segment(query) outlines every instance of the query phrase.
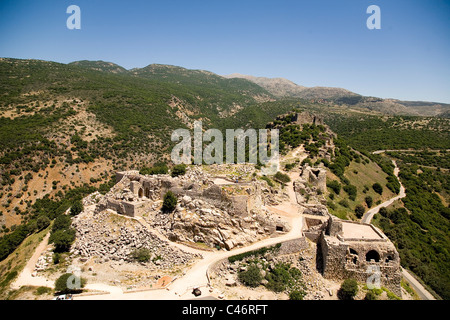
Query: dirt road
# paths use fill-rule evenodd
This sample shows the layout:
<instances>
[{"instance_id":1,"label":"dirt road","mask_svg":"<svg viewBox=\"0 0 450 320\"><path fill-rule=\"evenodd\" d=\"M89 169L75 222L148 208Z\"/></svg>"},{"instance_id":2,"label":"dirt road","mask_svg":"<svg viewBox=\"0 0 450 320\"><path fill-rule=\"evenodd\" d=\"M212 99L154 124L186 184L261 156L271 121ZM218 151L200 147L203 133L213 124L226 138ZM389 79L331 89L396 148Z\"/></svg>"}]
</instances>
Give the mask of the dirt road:
<instances>
[{"instance_id":1,"label":"dirt road","mask_svg":"<svg viewBox=\"0 0 450 320\"><path fill-rule=\"evenodd\" d=\"M18 289L22 286L26 285L31 286L44 286L54 288L54 282L44 277L37 276L33 277L32 274L33 274L36 263L43 252L47 249L49 236L50 236L50 232L48 232L36 249L32 256L29 260L24 268L21 272L16 280L11 284L11 288Z\"/></svg>"},{"instance_id":2,"label":"dirt road","mask_svg":"<svg viewBox=\"0 0 450 320\"><path fill-rule=\"evenodd\" d=\"M405 197L406 195L405 189L400 180L401 179L398 179L399 169L395 161L393 159L392 161L395 167L394 170L394 175L396 176L400 184L400 191L398 195L390 199L371 209L366 212L363 216L361 220L362 223L365 223L370 224L373 217L382 207L387 207L393 203L394 201L399 200Z\"/></svg>"}]
</instances>

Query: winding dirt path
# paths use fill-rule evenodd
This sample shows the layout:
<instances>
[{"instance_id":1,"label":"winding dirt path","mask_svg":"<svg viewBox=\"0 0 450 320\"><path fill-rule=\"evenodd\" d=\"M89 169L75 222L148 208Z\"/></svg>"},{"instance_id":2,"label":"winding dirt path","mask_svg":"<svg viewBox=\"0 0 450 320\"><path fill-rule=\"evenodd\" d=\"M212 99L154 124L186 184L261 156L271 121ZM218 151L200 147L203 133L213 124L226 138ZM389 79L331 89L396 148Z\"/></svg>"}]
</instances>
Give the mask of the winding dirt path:
<instances>
[{"instance_id":1,"label":"winding dirt path","mask_svg":"<svg viewBox=\"0 0 450 320\"><path fill-rule=\"evenodd\" d=\"M44 277L38 276L32 276L36 264L39 258L43 252L47 249L48 245L48 240L50 236L50 232L48 232L43 239L40 244L36 247L35 251L32 256L28 261L24 268L16 279L11 285L11 288L18 289L22 286L28 285L29 286L44 286L54 288L54 282Z\"/></svg>"},{"instance_id":2,"label":"winding dirt path","mask_svg":"<svg viewBox=\"0 0 450 320\"><path fill-rule=\"evenodd\" d=\"M393 203L394 201L402 199L402 198L406 197L406 194L405 189L400 180L398 176L399 172L399 168L394 160L392 160L393 163L395 167L394 170L394 174L397 178L400 184L400 190L398 195L390 199L371 209L366 212L363 216L361 220L362 223L370 224L373 217L382 207L387 207Z\"/></svg>"},{"instance_id":3,"label":"winding dirt path","mask_svg":"<svg viewBox=\"0 0 450 320\"><path fill-rule=\"evenodd\" d=\"M390 205L395 201L406 197L406 191L400 180L398 176L399 172L399 168L394 160L392 160L395 167L394 170L394 174L397 178L400 184L400 190L399 195L388 200L366 212L361 220L362 223L370 224L373 217L382 207L386 207ZM417 293L422 300L436 300L426 289L420 282L416 280L414 276L407 270L401 267L403 277L412 287ZM391 150L380 150L373 152L374 154L378 154L383 153Z\"/></svg>"}]
</instances>

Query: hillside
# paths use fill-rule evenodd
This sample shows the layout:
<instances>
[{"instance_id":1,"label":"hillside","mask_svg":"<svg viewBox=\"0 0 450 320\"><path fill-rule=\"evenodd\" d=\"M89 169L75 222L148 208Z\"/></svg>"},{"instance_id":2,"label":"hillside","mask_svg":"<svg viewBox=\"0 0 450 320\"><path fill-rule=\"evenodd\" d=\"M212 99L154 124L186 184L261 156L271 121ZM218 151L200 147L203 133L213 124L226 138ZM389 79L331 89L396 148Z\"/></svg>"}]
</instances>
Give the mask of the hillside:
<instances>
[{"instance_id":1,"label":"hillside","mask_svg":"<svg viewBox=\"0 0 450 320\"><path fill-rule=\"evenodd\" d=\"M112 173L119 169L138 169L167 158L174 143L170 141L171 132L177 128L191 128L194 120L203 120L203 128L212 127L222 129L243 127L262 128L279 115L294 109L312 110L323 115L332 129L360 149L366 149L365 143L376 149L387 146L391 149L414 147L424 141L437 148L446 147L448 139L448 123L444 119L388 118L388 122L379 117L379 113L361 107L355 102L370 99L359 95L347 96L328 101L293 98L277 98L276 87L287 88L285 94L306 89L284 79L270 80L258 78L259 84L240 78L228 79L207 71L186 69L181 67L153 64L143 68L127 70L115 64L102 61L79 61L67 64L36 60L24 60L1 58L0 63L0 125L0 163L1 181L0 200L2 216L0 216L4 230L20 223L35 200L47 194L61 196L70 188L88 183L97 187L108 182ZM438 124L438 130L421 130ZM319 88L311 88L310 92L325 92ZM373 103L377 103L377 98L371 98ZM421 105L410 103L414 108ZM401 129L401 135L395 134Z\"/></svg>"},{"instance_id":2,"label":"hillside","mask_svg":"<svg viewBox=\"0 0 450 320\"><path fill-rule=\"evenodd\" d=\"M450 111L450 104L433 102L415 101L403 101L396 99L385 99L374 97L366 97L342 88L324 87L305 87L283 78L274 78L258 77L234 73L223 77L228 78L233 78L246 79L255 83L264 88L276 97L281 98L298 98L312 100L324 100L332 103L365 111L372 111L383 114L398 115L433 116L444 115Z\"/></svg>"},{"instance_id":3,"label":"hillside","mask_svg":"<svg viewBox=\"0 0 450 320\"><path fill-rule=\"evenodd\" d=\"M274 78L258 77L246 75L243 75L235 73L223 77L232 79L234 78L247 79L259 85L264 88L276 97L283 98L289 97L291 98L314 99L335 99L343 97L353 97L358 95L345 89L328 87L310 87L310 88L298 85L291 81L283 78Z\"/></svg>"},{"instance_id":4,"label":"hillside","mask_svg":"<svg viewBox=\"0 0 450 320\"><path fill-rule=\"evenodd\" d=\"M2 214L0 218L5 229L19 224L26 215L35 199L48 195L60 194L69 188L89 183L97 186L108 181L111 174L120 168L137 168L168 157L172 144L170 137L173 130L177 128L190 127L194 120L201 119L206 127L219 127L224 119L250 106L274 99L268 92L251 82L242 79L228 80L210 73L169 66L154 65L130 72L116 65L100 61L93 62L85 61L75 62L67 65L53 62L1 58L0 63L0 164L1 180L0 201ZM262 125L267 122L266 118L261 120Z\"/></svg>"}]
</instances>

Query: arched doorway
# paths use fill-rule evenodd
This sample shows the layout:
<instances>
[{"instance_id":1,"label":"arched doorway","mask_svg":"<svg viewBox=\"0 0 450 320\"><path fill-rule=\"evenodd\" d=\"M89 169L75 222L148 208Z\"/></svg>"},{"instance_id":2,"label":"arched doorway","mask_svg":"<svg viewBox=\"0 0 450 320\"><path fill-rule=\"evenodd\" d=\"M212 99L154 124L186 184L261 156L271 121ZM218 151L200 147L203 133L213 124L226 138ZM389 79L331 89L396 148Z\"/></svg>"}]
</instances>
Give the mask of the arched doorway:
<instances>
[{"instance_id":1,"label":"arched doorway","mask_svg":"<svg viewBox=\"0 0 450 320\"><path fill-rule=\"evenodd\" d=\"M378 262L380 261L380 257L379 253L375 250L371 250L367 252L366 257L366 261L371 262L369 261L375 260L373 261Z\"/></svg>"},{"instance_id":2,"label":"arched doorway","mask_svg":"<svg viewBox=\"0 0 450 320\"><path fill-rule=\"evenodd\" d=\"M142 188L139 188L138 193L138 197L141 198L143 197L143 194L144 192Z\"/></svg>"}]
</instances>

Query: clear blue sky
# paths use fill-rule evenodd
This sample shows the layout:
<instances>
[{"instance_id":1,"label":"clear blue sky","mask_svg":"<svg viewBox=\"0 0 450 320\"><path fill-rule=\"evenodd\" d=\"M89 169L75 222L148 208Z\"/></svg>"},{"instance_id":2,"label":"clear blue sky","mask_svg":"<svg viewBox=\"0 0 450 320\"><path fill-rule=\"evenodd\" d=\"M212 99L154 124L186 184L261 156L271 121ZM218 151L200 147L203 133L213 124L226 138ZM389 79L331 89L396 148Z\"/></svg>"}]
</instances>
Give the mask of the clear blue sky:
<instances>
[{"instance_id":1,"label":"clear blue sky","mask_svg":"<svg viewBox=\"0 0 450 320\"><path fill-rule=\"evenodd\" d=\"M66 63L82 59L111 61L129 69L155 63L178 65L188 68L209 70L218 74L239 73L270 77L283 77L305 86L323 86L342 87L364 95L411 100L424 100L450 103L450 0L310 0L306 1L224 0L143 1L59 0L48 1L0 0L0 57L41 59ZM81 7L81 30L70 30L66 28L67 8L71 3ZM366 27L367 7L374 4L381 8L381 30L370 30Z\"/></svg>"}]
</instances>

